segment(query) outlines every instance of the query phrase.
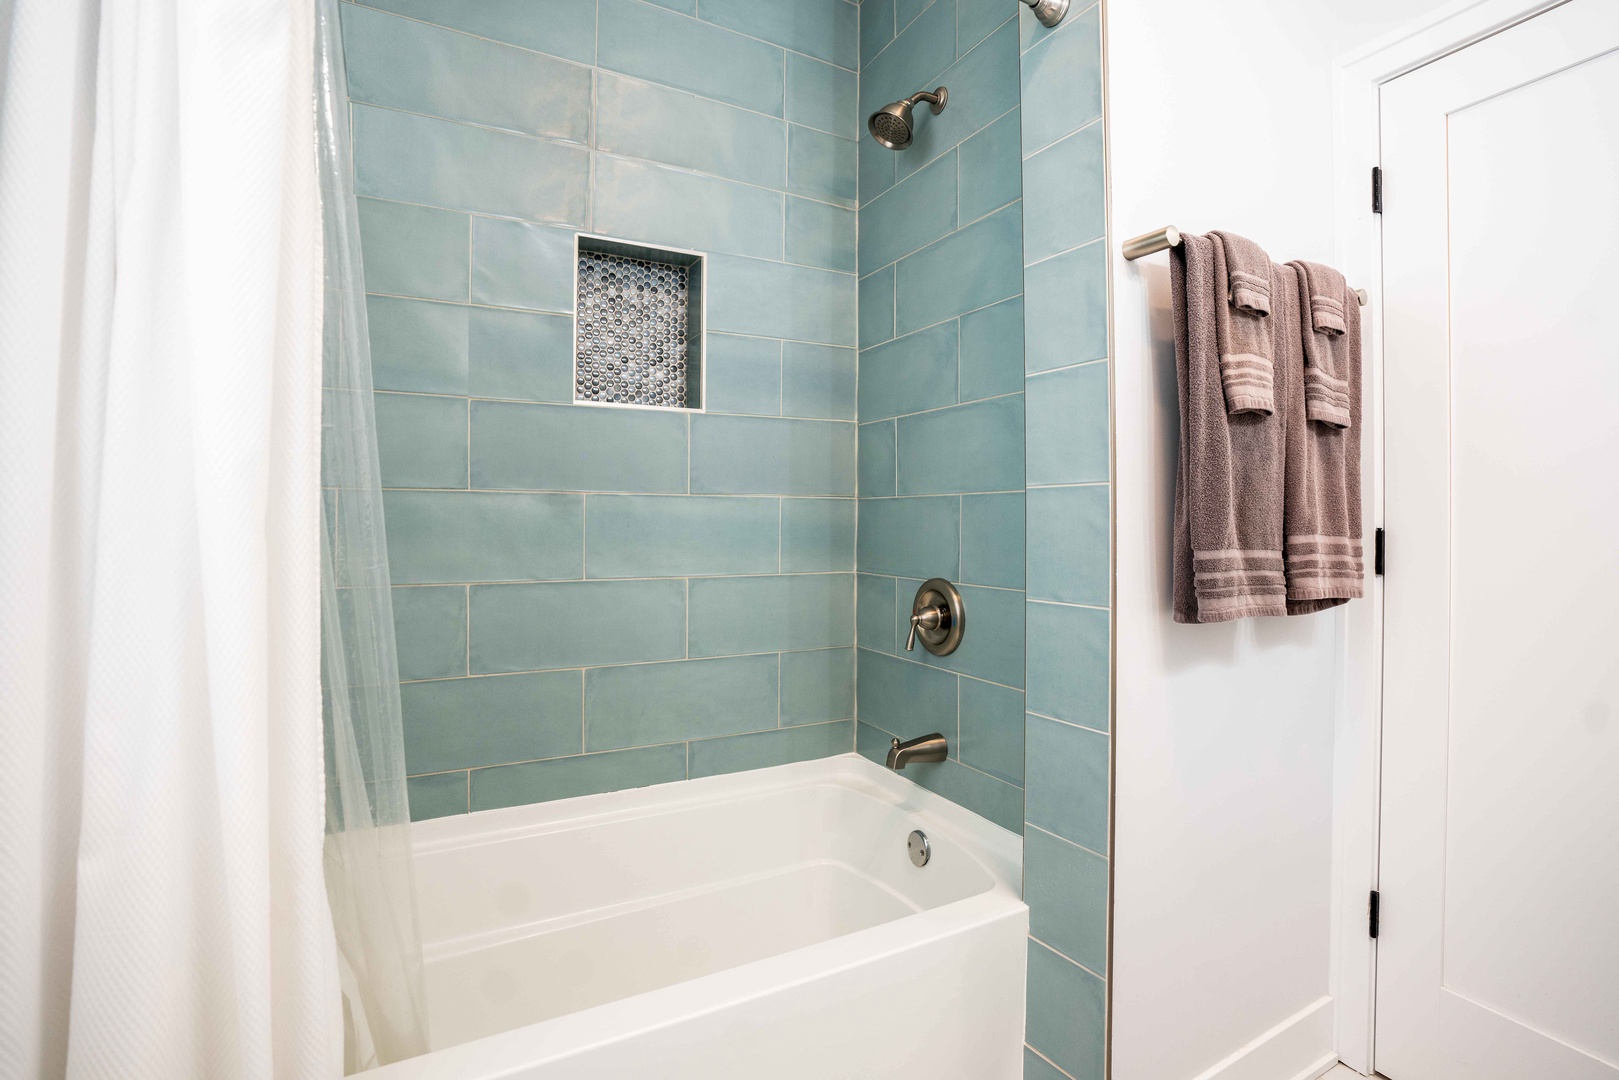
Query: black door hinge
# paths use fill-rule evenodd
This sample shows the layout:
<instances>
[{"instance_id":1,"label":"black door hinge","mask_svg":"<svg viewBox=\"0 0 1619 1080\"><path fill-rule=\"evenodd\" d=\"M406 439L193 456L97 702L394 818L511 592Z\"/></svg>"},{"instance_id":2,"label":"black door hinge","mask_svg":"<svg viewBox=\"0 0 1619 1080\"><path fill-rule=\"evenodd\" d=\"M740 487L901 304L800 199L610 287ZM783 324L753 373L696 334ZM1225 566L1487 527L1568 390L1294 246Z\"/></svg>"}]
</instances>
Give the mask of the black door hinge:
<instances>
[{"instance_id":1,"label":"black door hinge","mask_svg":"<svg viewBox=\"0 0 1619 1080\"><path fill-rule=\"evenodd\" d=\"M1368 922L1368 932L1370 938L1375 939L1379 937L1380 909L1380 895L1378 891L1374 890L1369 893Z\"/></svg>"},{"instance_id":2,"label":"black door hinge","mask_svg":"<svg viewBox=\"0 0 1619 1080\"><path fill-rule=\"evenodd\" d=\"M1383 576L1385 571L1385 530L1380 527L1375 530L1374 545L1374 575Z\"/></svg>"},{"instance_id":3,"label":"black door hinge","mask_svg":"<svg viewBox=\"0 0 1619 1080\"><path fill-rule=\"evenodd\" d=\"M1382 182L1381 167L1373 167L1371 180L1372 184L1372 211L1379 214L1383 213Z\"/></svg>"}]
</instances>

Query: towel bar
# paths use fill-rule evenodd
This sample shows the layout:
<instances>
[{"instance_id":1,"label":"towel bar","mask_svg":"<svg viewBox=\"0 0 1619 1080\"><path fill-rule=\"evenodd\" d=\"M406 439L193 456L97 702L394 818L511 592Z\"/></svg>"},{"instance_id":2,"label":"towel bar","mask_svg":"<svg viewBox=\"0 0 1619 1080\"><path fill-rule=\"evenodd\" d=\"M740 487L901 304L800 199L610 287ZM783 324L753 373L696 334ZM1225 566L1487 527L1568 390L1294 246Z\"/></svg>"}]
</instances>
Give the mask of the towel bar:
<instances>
[{"instance_id":1,"label":"towel bar","mask_svg":"<svg viewBox=\"0 0 1619 1080\"><path fill-rule=\"evenodd\" d=\"M1133 261L1148 255L1181 245L1181 233L1175 226L1166 227L1126 240L1121 247L1124 259ZM1368 293L1363 289L1354 289L1360 307L1368 304Z\"/></svg>"}]
</instances>

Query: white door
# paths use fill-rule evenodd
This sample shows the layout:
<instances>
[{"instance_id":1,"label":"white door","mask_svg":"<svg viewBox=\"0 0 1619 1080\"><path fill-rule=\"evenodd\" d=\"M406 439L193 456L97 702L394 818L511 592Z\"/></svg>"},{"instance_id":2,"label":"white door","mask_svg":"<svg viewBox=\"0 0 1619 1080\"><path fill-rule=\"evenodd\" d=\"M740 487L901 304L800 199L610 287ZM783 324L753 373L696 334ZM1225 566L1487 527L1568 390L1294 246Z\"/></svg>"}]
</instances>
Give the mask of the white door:
<instances>
[{"instance_id":1,"label":"white door","mask_svg":"<svg viewBox=\"0 0 1619 1080\"><path fill-rule=\"evenodd\" d=\"M1382 96L1387 561L1383 765L1375 1066L1394 1080L1619 1080L1619 1L1574 0L1386 84Z\"/></svg>"}]
</instances>

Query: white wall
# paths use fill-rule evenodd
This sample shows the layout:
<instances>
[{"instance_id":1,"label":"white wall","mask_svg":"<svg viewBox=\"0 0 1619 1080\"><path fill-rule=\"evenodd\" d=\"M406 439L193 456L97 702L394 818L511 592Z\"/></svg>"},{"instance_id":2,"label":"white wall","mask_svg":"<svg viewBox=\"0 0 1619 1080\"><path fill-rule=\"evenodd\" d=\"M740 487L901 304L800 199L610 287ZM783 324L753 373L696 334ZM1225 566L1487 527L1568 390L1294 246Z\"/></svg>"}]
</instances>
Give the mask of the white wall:
<instances>
[{"instance_id":1,"label":"white wall","mask_svg":"<svg viewBox=\"0 0 1619 1080\"><path fill-rule=\"evenodd\" d=\"M1341 692L1342 613L1195 627L1174 625L1170 615L1170 545L1177 437L1177 409L1167 254L1127 264L1117 241L1170 223L1192 231L1228 228L1260 242L1276 260L1335 258L1331 60L1437 7L1435 0L1257 0L1238 6L1195 0L1107 0L1106 33L1117 477L1115 882L1112 975L1112 1075L1115 1080L1191 1080L1204 1075L1286 1080L1333 1054L1330 967L1334 721Z\"/></svg>"}]
</instances>

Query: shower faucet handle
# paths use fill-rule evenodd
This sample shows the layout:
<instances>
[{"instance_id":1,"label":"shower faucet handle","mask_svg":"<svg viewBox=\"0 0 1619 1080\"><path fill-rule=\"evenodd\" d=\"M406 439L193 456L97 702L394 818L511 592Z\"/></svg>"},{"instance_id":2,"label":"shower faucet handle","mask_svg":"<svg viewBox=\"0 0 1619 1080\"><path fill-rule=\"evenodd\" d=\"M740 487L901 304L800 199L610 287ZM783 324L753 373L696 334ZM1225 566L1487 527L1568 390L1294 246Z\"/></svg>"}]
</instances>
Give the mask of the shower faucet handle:
<instances>
[{"instance_id":1,"label":"shower faucet handle","mask_svg":"<svg viewBox=\"0 0 1619 1080\"><path fill-rule=\"evenodd\" d=\"M911 615L909 633L905 647L906 652L914 651L915 641L919 627L929 630L935 630L948 626L949 610L946 605L928 607Z\"/></svg>"}]
</instances>

